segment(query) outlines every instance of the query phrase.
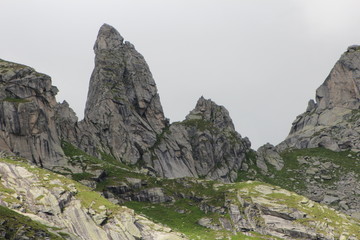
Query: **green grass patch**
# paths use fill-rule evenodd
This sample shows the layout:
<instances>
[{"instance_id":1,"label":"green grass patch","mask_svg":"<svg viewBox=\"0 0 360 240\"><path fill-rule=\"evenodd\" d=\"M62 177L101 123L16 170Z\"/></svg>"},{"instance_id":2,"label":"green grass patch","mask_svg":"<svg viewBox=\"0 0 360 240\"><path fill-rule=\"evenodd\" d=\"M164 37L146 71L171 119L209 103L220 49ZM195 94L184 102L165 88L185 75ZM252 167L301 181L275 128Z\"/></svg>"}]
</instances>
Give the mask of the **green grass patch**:
<instances>
[{"instance_id":1,"label":"green grass patch","mask_svg":"<svg viewBox=\"0 0 360 240\"><path fill-rule=\"evenodd\" d=\"M12 194L16 192L12 189L11 189L4 187L2 183L0 181L0 192L8 194Z\"/></svg>"},{"instance_id":2,"label":"green grass patch","mask_svg":"<svg viewBox=\"0 0 360 240\"><path fill-rule=\"evenodd\" d=\"M129 202L125 203L126 206L133 209L138 213L146 216L155 222L164 224L178 232L184 233L190 240L199 240L228 239L230 238L234 240L247 239L251 240L262 239L268 239L266 238L261 238L259 233L258 237L245 236L241 233L233 234L232 232L224 231L215 231L204 227L198 224L198 220L204 217L208 217L214 219L215 221L221 216L213 213L206 214L190 201L185 199L183 199L170 204L155 204L140 202ZM180 209L185 210L185 213L180 213L176 211Z\"/></svg>"},{"instance_id":3,"label":"green grass patch","mask_svg":"<svg viewBox=\"0 0 360 240\"><path fill-rule=\"evenodd\" d=\"M256 180L276 185L288 190L300 193L306 190L306 181L308 177L305 173L306 170L309 166L309 164L301 165L297 159L300 157L314 157L318 158L323 162L330 162L339 166L339 168L332 168L329 172L324 174L330 175L333 179L324 181L318 183L326 185L330 185L339 180L342 175L351 172L360 173L360 166L359 161L355 160L357 154L350 151L335 152L324 148L311 148L309 149L292 149L284 151L280 154L284 161L284 167L279 171L272 166L268 165L268 174L262 174L262 172L256 165L256 154L253 150L246 153L246 158L245 162L249 165L250 171L244 171L242 170L238 172L238 177L237 181ZM350 154L353 157L349 157Z\"/></svg>"},{"instance_id":4,"label":"green grass patch","mask_svg":"<svg viewBox=\"0 0 360 240\"><path fill-rule=\"evenodd\" d=\"M190 120L185 120L179 123L187 127L194 127L199 130L201 131L205 131L208 130L211 132L213 132L217 130L214 126L210 121L208 121L201 119L188 119Z\"/></svg>"},{"instance_id":5,"label":"green grass patch","mask_svg":"<svg viewBox=\"0 0 360 240\"><path fill-rule=\"evenodd\" d=\"M56 235L48 230L50 228L31 219L30 218L17 213L7 208L0 205L0 221L4 222L0 225L0 233L4 232L5 234L4 239L18 239L19 236L17 236L19 230L21 229L22 235L34 239L35 236L41 236L36 234L43 234L42 237L36 239L45 239L60 240L65 238Z\"/></svg>"},{"instance_id":6,"label":"green grass patch","mask_svg":"<svg viewBox=\"0 0 360 240\"><path fill-rule=\"evenodd\" d=\"M19 103L26 103L31 101L26 99L20 98L13 98L7 97L2 100L2 101L6 102Z\"/></svg>"},{"instance_id":7,"label":"green grass patch","mask_svg":"<svg viewBox=\"0 0 360 240\"><path fill-rule=\"evenodd\" d=\"M84 173L76 173L72 174L72 179L76 181L89 180L95 175L93 175L87 172L82 172Z\"/></svg>"}]
</instances>

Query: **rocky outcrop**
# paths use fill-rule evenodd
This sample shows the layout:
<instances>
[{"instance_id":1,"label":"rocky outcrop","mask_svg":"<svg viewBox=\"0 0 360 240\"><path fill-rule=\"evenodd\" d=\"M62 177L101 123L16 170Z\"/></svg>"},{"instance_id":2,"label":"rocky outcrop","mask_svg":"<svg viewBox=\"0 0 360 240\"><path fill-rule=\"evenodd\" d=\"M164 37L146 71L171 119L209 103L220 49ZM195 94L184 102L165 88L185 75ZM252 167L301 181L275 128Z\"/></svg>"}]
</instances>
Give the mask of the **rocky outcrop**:
<instances>
[{"instance_id":1,"label":"rocky outcrop","mask_svg":"<svg viewBox=\"0 0 360 240\"><path fill-rule=\"evenodd\" d=\"M337 62L323 84L316 90L316 104L312 99L309 103L306 112L298 116L294 122L289 135L284 142L277 147L282 150L288 148L305 148L324 147L334 151L347 150L360 150L359 131L360 133L360 95L359 91L360 87L360 83L359 79L360 73L360 63L359 59L360 53L360 46L350 46Z\"/></svg>"},{"instance_id":2,"label":"rocky outcrop","mask_svg":"<svg viewBox=\"0 0 360 240\"><path fill-rule=\"evenodd\" d=\"M359 195L360 193L359 176L356 168L358 163L355 163L353 169L347 169L339 163L336 163L324 157L308 156L300 156L296 158L301 168L293 170L293 175L302 175L304 180L306 183L306 188L305 190L298 192L315 201L323 204L330 205L334 208L356 218L360 218L360 199ZM360 160L360 157L355 155L343 160L348 162L352 160L356 162Z\"/></svg>"},{"instance_id":3,"label":"rocky outcrop","mask_svg":"<svg viewBox=\"0 0 360 240\"><path fill-rule=\"evenodd\" d=\"M319 221L318 216L312 212L318 211L322 212L324 219L332 221L339 216L338 221L346 220L351 222L350 218L334 211L325 206L319 205L303 197L297 195L285 190L267 185L255 184L255 186L249 187L243 187L235 191L234 196L230 197L227 201L231 220L236 231L255 231L260 233L277 237L283 239L357 239L357 230L353 231L349 229L341 229L334 225Z\"/></svg>"},{"instance_id":4,"label":"rocky outcrop","mask_svg":"<svg viewBox=\"0 0 360 240\"><path fill-rule=\"evenodd\" d=\"M303 174L303 178L306 184L303 190L298 189L298 193L302 194L316 201L330 205L346 213L357 217L359 216L360 206L358 205L359 199L356 194L359 190L358 174L357 166L358 158L357 154L360 150L360 96L359 92L360 86L359 76L360 72L360 46L350 46L337 62L324 82L316 91L316 103L313 99L308 102L308 106L305 112L297 117L292 126L290 133L286 139L275 148L279 152L285 152L290 149L296 149L325 148L335 152L339 152L339 154L318 150L314 150L315 154L303 152L303 156L298 156L299 168L292 170L295 177ZM294 186L299 185L298 181L294 181ZM349 151L345 154L340 153L344 151ZM332 184L325 184L330 181ZM277 174L283 173L275 173L275 179Z\"/></svg>"},{"instance_id":5,"label":"rocky outcrop","mask_svg":"<svg viewBox=\"0 0 360 240\"><path fill-rule=\"evenodd\" d=\"M188 176L195 177L202 177L210 179L214 179L226 182L231 182L236 180L238 171L240 169L246 153L250 147L250 141L246 138L242 138L240 134L236 132L234 126L227 110L222 106L218 106L212 101L201 97L198 101L194 110L191 111L184 121L180 122L174 123L157 136L157 141L154 146L150 149L152 154L150 159L144 159L155 172L161 176L169 178L184 177Z\"/></svg>"},{"instance_id":6,"label":"rocky outcrop","mask_svg":"<svg viewBox=\"0 0 360 240\"><path fill-rule=\"evenodd\" d=\"M284 162L282 158L276 148L276 147L268 143L259 148L257 151L257 155L256 162L257 167L261 169L264 173L267 173L270 167L274 168L275 170L280 171L284 166Z\"/></svg>"},{"instance_id":7,"label":"rocky outcrop","mask_svg":"<svg viewBox=\"0 0 360 240\"><path fill-rule=\"evenodd\" d=\"M340 60L336 63L334 67L325 81L316 91L316 96L317 104L319 109L330 109L336 107L351 109L359 109L360 105L360 62L359 58L360 52L359 53L360 47L355 45L349 47L347 51L341 56Z\"/></svg>"},{"instance_id":8,"label":"rocky outcrop","mask_svg":"<svg viewBox=\"0 0 360 240\"><path fill-rule=\"evenodd\" d=\"M91 77L87 101L85 111L85 118L80 124L84 134L79 141L78 145L92 155L99 156L99 152L104 152L111 155L122 162L130 164L135 164L141 160L143 156L156 141L156 134L159 134L165 126L166 122L157 92L156 86L149 69L142 55L137 52L132 44L128 42L124 42L122 37L115 29L105 24L100 28L94 48L95 54L95 68Z\"/></svg>"},{"instance_id":9,"label":"rocky outcrop","mask_svg":"<svg viewBox=\"0 0 360 240\"><path fill-rule=\"evenodd\" d=\"M0 238L3 239L40 240L59 240L64 238L53 233L52 234L52 230L29 218L14 211L0 205Z\"/></svg>"},{"instance_id":10,"label":"rocky outcrop","mask_svg":"<svg viewBox=\"0 0 360 240\"><path fill-rule=\"evenodd\" d=\"M178 234L174 233L169 229L151 222L145 218L135 215L133 211L124 207L117 206L102 198L98 193L92 192L87 188L77 183L66 178L33 166L29 166L24 163L11 160L2 159L0 162L0 174L1 178L0 193L0 204L18 212L55 229L58 236L67 236L66 239L117 239L122 240L129 239L175 239L185 239Z\"/></svg>"},{"instance_id":11,"label":"rocky outcrop","mask_svg":"<svg viewBox=\"0 0 360 240\"><path fill-rule=\"evenodd\" d=\"M115 191L108 188L105 196L116 199L146 212L149 216L158 217L159 213L164 214L193 222L193 228L199 230L197 225L203 226L214 235L221 239L231 238L234 234L240 236L246 235L251 236L255 232L259 234L285 239L321 239L325 240L336 239L358 239L360 231L358 221L333 209L292 192L275 186L255 181L250 181L235 183L222 183L214 181L190 178L173 179L173 180L148 177L147 180L142 179L128 178L121 186L126 186ZM149 197L144 202L133 204L126 193L132 192L133 196L144 196L144 192L154 192L154 182L162 188L155 191L160 198L164 192L171 201L162 201ZM324 166L330 171L333 166L325 161ZM182 221L172 220L170 224L182 225ZM336 197L328 195L325 199L331 200ZM302 171L296 174L306 175ZM351 190L349 186L344 192ZM108 195L110 190L113 194Z\"/></svg>"},{"instance_id":12,"label":"rocky outcrop","mask_svg":"<svg viewBox=\"0 0 360 240\"><path fill-rule=\"evenodd\" d=\"M30 160L38 165L51 169L71 169L77 173L87 166L77 166L73 161L70 165L61 148L65 141L95 157L102 159L106 156L129 165L135 165L146 170L151 174L168 178L191 177L202 177L221 180L227 182L235 181L246 152L250 147L250 141L236 132L228 112L224 107L216 105L213 101L200 98L195 108L183 122L170 124L164 115L155 83L148 66L142 55L137 52L132 44L125 42L122 36L111 26L104 24L100 29L94 46L95 56L95 68L91 76L84 120L78 122L76 115L67 102L56 103L55 96L58 90L51 85L51 78L28 67L3 61L0 62L0 101L0 150L17 154Z\"/></svg>"},{"instance_id":13,"label":"rocky outcrop","mask_svg":"<svg viewBox=\"0 0 360 240\"><path fill-rule=\"evenodd\" d=\"M75 112L70 108L69 104L65 101L61 102L63 103L57 103L54 110L55 110L55 116L56 128L58 135L60 139L65 139L69 142L75 145L78 141L78 137L82 135L81 131L78 125L78 119Z\"/></svg>"},{"instance_id":14,"label":"rocky outcrop","mask_svg":"<svg viewBox=\"0 0 360 240\"><path fill-rule=\"evenodd\" d=\"M0 147L1 151L11 152L20 156L24 157L41 166L49 168L64 164L63 158L64 156L56 130L54 119L54 108L56 104L55 96L58 92L57 88L51 85L51 80L49 76L39 73L27 66L0 60Z\"/></svg>"},{"instance_id":15,"label":"rocky outcrop","mask_svg":"<svg viewBox=\"0 0 360 240\"><path fill-rule=\"evenodd\" d=\"M204 177L228 182L235 181L246 152L250 147L250 142L247 138L243 138L236 132L228 112L224 107L216 105L213 101L200 98L194 110L187 116L185 122L170 124L164 116L156 86L149 69L144 59L129 42L125 42L119 33L111 26L104 24L99 31L94 48L95 54L95 67L90 82L84 120L78 123L75 115L66 102L57 105L56 112L56 120L58 128L58 134L66 141L76 146L91 155L101 158L105 154L121 162L132 165L136 164L141 167L146 168L150 174L168 178L191 177Z\"/></svg>"}]
</instances>

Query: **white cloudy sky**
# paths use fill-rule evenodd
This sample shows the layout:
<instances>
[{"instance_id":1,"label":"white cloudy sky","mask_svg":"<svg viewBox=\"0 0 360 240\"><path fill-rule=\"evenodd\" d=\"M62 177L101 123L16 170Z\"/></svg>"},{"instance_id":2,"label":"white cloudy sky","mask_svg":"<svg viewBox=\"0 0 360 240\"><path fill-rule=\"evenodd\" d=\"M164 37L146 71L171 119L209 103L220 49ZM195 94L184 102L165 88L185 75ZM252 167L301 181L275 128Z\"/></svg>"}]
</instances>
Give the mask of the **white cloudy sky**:
<instances>
[{"instance_id":1,"label":"white cloudy sky","mask_svg":"<svg viewBox=\"0 0 360 240\"><path fill-rule=\"evenodd\" d=\"M360 31L358 26L360 22L360 1L355 0L170 0L24 0L0 0L0 58L32 66L38 71L49 74L60 91L57 97L58 102L66 99L77 113L82 118L94 56L92 49L99 28L104 22L112 25L143 54L149 65L156 81L165 113L173 121L182 120L195 105L198 98L203 95L228 109L238 132L249 137L255 149L266 142L277 144L286 137L296 116L305 110L309 99L314 97L316 88L323 82L336 61L349 45L360 43Z\"/></svg>"}]
</instances>

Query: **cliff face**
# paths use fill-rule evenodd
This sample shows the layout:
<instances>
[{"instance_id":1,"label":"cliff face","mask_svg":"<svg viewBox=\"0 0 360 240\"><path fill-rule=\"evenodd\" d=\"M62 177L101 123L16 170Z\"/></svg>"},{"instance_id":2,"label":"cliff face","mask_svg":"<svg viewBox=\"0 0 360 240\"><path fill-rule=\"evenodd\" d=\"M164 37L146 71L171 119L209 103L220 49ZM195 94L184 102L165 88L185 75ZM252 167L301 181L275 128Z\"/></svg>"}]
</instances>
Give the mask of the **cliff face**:
<instances>
[{"instance_id":1,"label":"cliff face","mask_svg":"<svg viewBox=\"0 0 360 240\"><path fill-rule=\"evenodd\" d=\"M175 123L168 127L159 135L157 135L157 141L150 150L151 154L151 158L145 160L148 166L155 172L162 176L170 178L187 176L198 177L202 177L229 182L235 181L239 170L245 157L245 153L250 149L250 143L247 138L243 138L235 130L231 119L227 110L222 106L216 105L213 101L204 99L202 96L198 101L194 110L191 111L184 121Z\"/></svg>"},{"instance_id":2,"label":"cliff face","mask_svg":"<svg viewBox=\"0 0 360 240\"><path fill-rule=\"evenodd\" d=\"M39 165L49 168L56 165L63 165L63 153L57 133L54 118L54 107L56 104L55 96L57 92L57 88L51 85L51 80L49 76L35 72L32 68L23 65L7 62L0 59L0 147L1 151L11 152L28 159Z\"/></svg>"},{"instance_id":3,"label":"cliff face","mask_svg":"<svg viewBox=\"0 0 360 240\"><path fill-rule=\"evenodd\" d=\"M85 119L81 124L84 129L88 129L89 134L88 141L90 142L81 141L80 145L90 153L94 155L101 151L110 154L120 161L131 164L135 164L141 159L144 152L156 142L156 134L161 132L165 125L165 120L154 80L144 59L129 42L123 42L123 39L115 29L108 25L103 25L100 30L94 47L95 55L95 68L91 77L85 112Z\"/></svg>"},{"instance_id":4,"label":"cliff face","mask_svg":"<svg viewBox=\"0 0 360 240\"><path fill-rule=\"evenodd\" d=\"M126 42L116 30L110 26L105 24L100 28L94 48L95 54L95 68L91 77L84 120L78 123L73 112L66 103L60 104L56 107L58 131L61 138L94 156L101 157L105 154L121 162L128 164L135 164L148 170L150 174L168 178L187 177L203 177L225 181L234 181L240 168L246 152L250 147L249 139L243 139L235 130L227 110L211 101L200 98L194 110L187 116L185 121L170 125L164 116L156 86L148 66L142 56L137 52L132 44Z\"/></svg>"},{"instance_id":5,"label":"cliff face","mask_svg":"<svg viewBox=\"0 0 360 240\"><path fill-rule=\"evenodd\" d=\"M360 73L360 63L359 59L360 55L359 46L351 46L341 57L336 64L325 81L316 91L316 102L310 99L306 112L298 116L294 122L289 135L284 142L278 146L281 150L289 147L300 148L305 148L324 147L334 151L347 150L352 150L356 151L360 150L360 142L359 137L360 127L360 83L359 79Z\"/></svg>"},{"instance_id":6,"label":"cliff face","mask_svg":"<svg viewBox=\"0 0 360 240\"><path fill-rule=\"evenodd\" d=\"M315 201L325 204L329 204L333 207L359 219L360 205L360 198L358 194L360 192L359 177L360 169L358 163L360 159L360 97L359 93L360 85L359 77L360 61L360 46L350 46L337 62L324 82L316 91L316 102L310 99L306 111L297 117L293 124L289 135L284 141L275 147L268 144L257 150L256 165L260 170L251 168L258 173L252 175L256 179L261 179L294 191L306 196Z\"/></svg>"}]
</instances>

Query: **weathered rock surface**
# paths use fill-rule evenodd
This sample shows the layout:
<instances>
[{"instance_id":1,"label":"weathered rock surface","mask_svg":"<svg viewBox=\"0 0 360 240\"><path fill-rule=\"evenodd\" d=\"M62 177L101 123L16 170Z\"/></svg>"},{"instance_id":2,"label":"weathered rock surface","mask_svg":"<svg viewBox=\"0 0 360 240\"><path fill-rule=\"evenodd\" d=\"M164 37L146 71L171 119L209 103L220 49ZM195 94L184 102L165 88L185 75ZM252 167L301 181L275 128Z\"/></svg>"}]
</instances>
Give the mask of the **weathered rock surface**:
<instances>
[{"instance_id":1,"label":"weathered rock surface","mask_svg":"<svg viewBox=\"0 0 360 240\"><path fill-rule=\"evenodd\" d=\"M82 130L86 132L81 138L78 145L92 155L99 156L99 152L104 152L111 155L125 163L134 164L141 160L143 155L156 142L156 134L160 133L165 126L166 122L157 92L156 86L149 69L142 55L137 52L132 44L128 42L123 43L123 38L115 29L105 24L100 28L94 48L95 54L95 68L92 74L89 87L88 97L85 110L85 118L80 124Z\"/></svg>"},{"instance_id":2,"label":"weathered rock surface","mask_svg":"<svg viewBox=\"0 0 360 240\"><path fill-rule=\"evenodd\" d=\"M39 73L29 67L22 65L0 60L0 150L10 152L26 158L39 165L48 168L58 165L62 165L64 156L56 130L54 119L54 108L56 104L55 96L58 92L57 88L51 85L51 80L49 76Z\"/></svg>"},{"instance_id":3,"label":"weathered rock surface","mask_svg":"<svg viewBox=\"0 0 360 240\"><path fill-rule=\"evenodd\" d=\"M302 168L297 170L294 174L302 174L306 180L306 190L299 192L313 200L323 204L330 205L334 208L347 214L356 217L356 214L360 212L360 190L359 177L358 173L351 171L347 172L338 165L324 158L318 157L311 157L308 156L304 157L298 157L297 160L302 164ZM356 166L358 160L354 159ZM327 184L330 180L332 184Z\"/></svg>"},{"instance_id":4,"label":"weathered rock surface","mask_svg":"<svg viewBox=\"0 0 360 240\"><path fill-rule=\"evenodd\" d=\"M168 178L191 177L204 177L228 182L236 180L238 171L241 167L246 152L250 147L250 142L247 138L243 138L236 132L228 112L225 108L201 97L193 111L187 116L185 122L170 124L164 116L156 86L149 69L143 57L137 52L132 44L125 42L121 36L114 28L106 24L101 27L94 47L95 55L95 67L90 82L84 120L78 123L75 115L66 102L56 107L58 131L61 138L94 156L101 158L103 153L107 154L121 162L129 164L137 164L147 169L150 174Z\"/></svg>"},{"instance_id":5,"label":"weathered rock surface","mask_svg":"<svg viewBox=\"0 0 360 240\"><path fill-rule=\"evenodd\" d=\"M348 239L357 239L357 235L352 235L348 230L333 227L336 225L321 222L313 212L319 211L323 213L323 218L332 218L335 213L339 217L338 221L343 221L339 219L347 219L351 221L350 218L334 211L325 206L319 205L305 198L285 190L267 185L255 184L255 186L249 187L234 188L231 196L226 200L231 220L236 231L255 231L260 233L277 237L284 239L337 239L341 238ZM322 219L326 221L334 221L329 219Z\"/></svg>"},{"instance_id":6,"label":"weathered rock surface","mask_svg":"<svg viewBox=\"0 0 360 240\"><path fill-rule=\"evenodd\" d=\"M105 24L100 29L94 46L95 56L95 66L90 82L84 120L78 122L76 115L67 102L56 103L55 96L58 90L51 85L51 78L28 67L3 61L0 62L0 101L0 150L14 153L31 160L38 165L49 168L70 170L74 173L81 173L84 169L91 171L86 166L68 162L61 147L64 141L70 143L91 155L101 159L107 156L123 163L132 165L136 164L154 175L168 178L191 177L202 177L230 182L235 181L246 152L250 147L250 141L236 132L228 112L224 107L216 105L213 101L200 98L195 108L184 121L170 125L164 115L155 83L148 66L142 55L137 52L132 44L126 42L112 26Z\"/></svg>"},{"instance_id":7,"label":"weathered rock surface","mask_svg":"<svg viewBox=\"0 0 360 240\"><path fill-rule=\"evenodd\" d=\"M312 99L309 103L306 112L298 116L294 122L289 135L284 142L277 147L282 150L289 147L298 148L303 148L324 147L334 151L347 150L360 150L360 144L359 136L360 128L360 95L359 91L360 87L360 83L359 79L360 73L360 60L359 62L360 52L358 46L351 46L341 57L336 64L325 81L316 91L316 104Z\"/></svg>"},{"instance_id":8,"label":"weathered rock surface","mask_svg":"<svg viewBox=\"0 0 360 240\"><path fill-rule=\"evenodd\" d=\"M350 46L337 62L324 82L316 91L316 101L310 100L305 113L299 115L293 123L290 133L286 139L276 147L277 152L281 152L289 148L302 149L322 147L336 152L347 151L353 151L349 156L354 156L352 160L343 155L344 160L335 164L331 158L322 157L308 156L298 158L301 168L293 170L295 175L303 174L306 181L306 189L299 192L312 199L319 202L330 205L348 214L356 216L360 209L358 202L360 201L356 194L359 190L359 185L357 168L359 159L356 155L360 148L360 96L359 92L360 86L359 76L360 72L360 50L359 46ZM355 167L352 169L348 167L349 164ZM330 181L333 184L325 184Z\"/></svg>"},{"instance_id":9,"label":"weathered rock surface","mask_svg":"<svg viewBox=\"0 0 360 240\"><path fill-rule=\"evenodd\" d=\"M204 177L210 179L215 179L226 182L231 182L236 180L238 172L242 165L246 152L250 147L250 141L246 138L242 138L240 134L236 132L234 126L227 110L222 106L216 105L213 101L204 99L202 96L198 101L194 110L191 111L183 122L174 123L159 136L158 140L153 149L151 160L154 170L162 176L170 178L190 176L195 177Z\"/></svg>"},{"instance_id":10,"label":"weathered rock surface","mask_svg":"<svg viewBox=\"0 0 360 240\"><path fill-rule=\"evenodd\" d=\"M29 240L59 240L63 238L53 233L51 229L48 229L42 225L35 221L34 221L27 217L14 211L0 205L0 239L6 239Z\"/></svg>"},{"instance_id":11,"label":"weathered rock surface","mask_svg":"<svg viewBox=\"0 0 360 240\"><path fill-rule=\"evenodd\" d=\"M104 199L97 193L89 191L89 189L63 177L23 163L18 163L6 160L0 162L1 185L0 192L0 204L9 208L16 210L20 213L25 215L48 226L56 227L59 232L65 233L70 237L67 239L117 239L121 240L130 239L146 239L150 240L155 239L185 239L178 234L174 233L169 229L153 223L143 217L136 216L132 210L112 204Z\"/></svg>"},{"instance_id":12,"label":"weathered rock surface","mask_svg":"<svg viewBox=\"0 0 360 240\"><path fill-rule=\"evenodd\" d=\"M78 124L78 119L75 112L70 108L69 104L65 101L61 102L63 103L57 103L54 110L55 110L55 116L56 128L58 135L60 139L65 139L69 142L73 144L77 144L79 136L83 135L82 134Z\"/></svg>"},{"instance_id":13,"label":"weathered rock surface","mask_svg":"<svg viewBox=\"0 0 360 240\"><path fill-rule=\"evenodd\" d=\"M147 177L148 184L151 185L156 181L173 201L152 201L148 199L151 203L136 203L146 210L149 216L158 216L159 212L184 219L190 218L197 224L217 233L225 234L218 239L228 239L235 234L247 234L251 237L253 232L282 239L327 239L358 239L360 235L358 221L344 214L294 193L275 186L253 181L234 183L223 183L206 180L190 178L174 179L150 179L153 177ZM149 186L142 180L130 180L136 185L127 182L128 192L131 184L140 196ZM111 197L123 198L125 194L115 194ZM323 163L324 167L333 167L327 163ZM126 202L132 199L119 199ZM191 213L195 211L197 218ZM326 199L333 200L330 196ZM199 213L199 208L203 213Z\"/></svg>"},{"instance_id":14,"label":"weathered rock surface","mask_svg":"<svg viewBox=\"0 0 360 240\"><path fill-rule=\"evenodd\" d=\"M274 168L278 171L280 171L284 166L284 162L276 148L272 145L268 143L259 148L257 151L257 156L256 163L257 167L261 169L264 173L268 173L268 165Z\"/></svg>"}]
</instances>

